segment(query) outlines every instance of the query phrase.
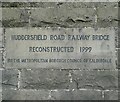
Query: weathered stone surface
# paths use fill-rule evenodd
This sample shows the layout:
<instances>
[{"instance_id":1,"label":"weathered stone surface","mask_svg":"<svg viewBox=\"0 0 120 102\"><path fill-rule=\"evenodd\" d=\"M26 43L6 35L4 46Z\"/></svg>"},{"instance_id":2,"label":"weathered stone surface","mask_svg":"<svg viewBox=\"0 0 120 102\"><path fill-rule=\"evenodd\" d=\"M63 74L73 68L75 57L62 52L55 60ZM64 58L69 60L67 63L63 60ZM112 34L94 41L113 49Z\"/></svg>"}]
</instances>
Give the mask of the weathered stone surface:
<instances>
[{"instance_id":1,"label":"weathered stone surface","mask_svg":"<svg viewBox=\"0 0 120 102\"><path fill-rule=\"evenodd\" d=\"M117 27L118 25L118 8L112 7L102 7L101 9L101 7L97 9L97 14L98 18L97 16L98 19L97 26L102 27L108 27L112 26L113 27Z\"/></svg>"},{"instance_id":2,"label":"weathered stone surface","mask_svg":"<svg viewBox=\"0 0 120 102\"><path fill-rule=\"evenodd\" d=\"M105 100L118 100L119 94L118 96L118 91L105 91Z\"/></svg>"},{"instance_id":3,"label":"weathered stone surface","mask_svg":"<svg viewBox=\"0 0 120 102\"><path fill-rule=\"evenodd\" d=\"M15 70L3 70L2 73L2 81L3 89L16 88L18 87L18 71L14 69Z\"/></svg>"},{"instance_id":4,"label":"weathered stone surface","mask_svg":"<svg viewBox=\"0 0 120 102\"><path fill-rule=\"evenodd\" d=\"M3 63L2 60L3 62L2 56L2 52L4 51L0 50L0 68L2 68Z\"/></svg>"},{"instance_id":5,"label":"weathered stone surface","mask_svg":"<svg viewBox=\"0 0 120 102\"><path fill-rule=\"evenodd\" d=\"M115 45L120 48L120 44L116 37L114 40L115 33L113 29L108 28L109 27L114 27L118 26L118 13L117 2L113 2L116 0L106 0L108 1L112 1L112 3L108 3L103 0L97 3L93 2L95 0L79 0L80 2L73 3L71 2L47 2L50 0L39 2L43 0L30 0L28 1L32 3L24 3L22 1L24 0L3 0L9 2L11 1L15 3L4 3L3 8L2 14L3 12L3 18L0 13L0 15L3 19L3 27L24 27L28 26L37 27L59 27L72 28L79 27L77 28L88 27L95 27L100 29L93 31L88 28L85 30L79 30L86 34L97 34L95 33L104 34L109 34L112 40L107 42L102 42L102 45L98 42L90 42L90 46L92 43L95 49L92 54L92 55L84 53L81 57L92 58L112 58L112 64L104 64L90 63L79 65L75 65L70 62L68 66L61 64L59 68L66 69L72 69L70 75L68 70L50 70L54 67L54 69L59 65L58 63L49 65L44 64L40 63L41 64L32 63L29 67L29 63L24 64L17 62L15 66L12 62L8 67L11 68L26 68L21 70L21 76L19 76L20 80L19 79L20 90L11 90L11 88L14 89L18 88L18 70L3 70L3 76L1 76L3 85L3 99L6 100L45 100L49 99L54 100L103 100L103 94L102 90L106 90L105 93L104 100L118 100L118 82L120 83L118 79L118 71L112 71L116 69L116 65L115 60L117 59L115 55ZM24 44L19 43L14 46L15 42L9 46L10 43L8 43L8 49L10 49L10 56L18 58L21 55L29 57L24 49L26 47L18 49L18 45L21 47L27 45L24 41L20 41ZM13 34L18 34L20 31L22 35L26 33L22 32L23 29L14 31L15 30L11 29ZM85 71L86 70L97 69L109 69L104 71ZM119 56L120 52L118 48L118 59L117 68L120 68L119 64L120 60ZM2 67L2 53L0 53L0 67ZM2 47L2 37L0 32L0 47ZM18 8L15 7L35 7L37 8ZM33 69L36 68L43 68L43 66L50 69ZM32 56L40 58L42 57L35 54ZM76 58L81 58L77 52ZM55 89L55 90L51 92L47 89ZM38 1L36 4L30 1ZM88 45L85 41L82 45ZM107 27L107 28L103 29L98 27ZM42 54L42 56L47 56L47 54ZM56 59L59 55L58 53L55 57ZM35 33L32 29L30 32ZM118 40L119 38L119 30L118 32ZM28 45L33 45L30 42ZM64 56L66 59L69 56ZM89 1L88 4L84 2ZM72 90L65 90L67 89L74 89ZM99 55L96 54L100 51ZM22 2L21 4L16 2ZM16 8L8 8L10 7L14 7ZM47 45L50 45L49 41ZM80 43L75 45L80 45L81 41ZM18 50L18 53L14 52ZM70 58L75 57L75 56L74 55ZM41 89L45 89L47 90L39 90ZM101 90L95 90L99 88ZM111 91L115 89L117 91ZM66 44L63 42L64 46ZM49 56L54 56L52 54ZM2 73L0 71L0 76ZM85 69L84 72L82 69ZM57 44L56 42L53 43ZM79 69L81 70L74 70ZM0 92L1 94L1 89ZM1 18L0 21L1 22Z\"/></svg>"},{"instance_id":6,"label":"weathered stone surface","mask_svg":"<svg viewBox=\"0 0 120 102\"><path fill-rule=\"evenodd\" d=\"M20 20L21 12L20 14L20 9L14 8L15 9L11 8L9 9L7 8L2 8L2 19L5 20L12 20L10 19L16 20Z\"/></svg>"},{"instance_id":7,"label":"weathered stone surface","mask_svg":"<svg viewBox=\"0 0 120 102\"><path fill-rule=\"evenodd\" d=\"M3 8L2 13L3 13L2 16L3 20L2 22L4 27L21 27L25 26L29 23L31 24L31 26L36 27L47 26L54 27L58 26L63 27L79 27L92 26L93 28L94 22L94 18L95 12L94 8L88 8L85 6L93 5L93 3L88 4L80 3L63 3L63 5L61 5L61 3L39 3L35 5L40 5L44 7L36 8L31 8L30 11L28 7L28 9L23 8ZM7 6L11 5L16 6L20 4L7 4L6 2L6 6ZM24 3L23 3L20 5L24 5ZM83 7L80 5L84 5ZM29 18L30 18L30 22L29 22ZM53 7L50 6L54 5L53 6Z\"/></svg>"},{"instance_id":8,"label":"weathered stone surface","mask_svg":"<svg viewBox=\"0 0 120 102\"><path fill-rule=\"evenodd\" d=\"M7 89L9 90L3 90L3 97L2 95L3 100L48 100L49 98L49 91L47 90L11 90Z\"/></svg>"},{"instance_id":9,"label":"weathered stone surface","mask_svg":"<svg viewBox=\"0 0 120 102\"><path fill-rule=\"evenodd\" d=\"M101 89L99 90L108 89L118 89L118 71L108 71L110 70L106 71L108 70L104 71L96 71L98 70L90 71L85 71L73 70L74 71L70 73L73 73L71 74L72 76L72 81L73 81L72 83L73 87L71 88L75 88L74 87L78 89L82 88L89 89L89 88L92 89Z\"/></svg>"},{"instance_id":10,"label":"weathered stone surface","mask_svg":"<svg viewBox=\"0 0 120 102\"><path fill-rule=\"evenodd\" d=\"M0 27L2 27L2 8L0 8ZM1 7L1 6L0 5L0 7Z\"/></svg>"},{"instance_id":11,"label":"weathered stone surface","mask_svg":"<svg viewBox=\"0 0 120 102\"><path fill-rule=\"evenodd\" d=\"M63 71L58 70L54 70L42 69L38 69L34 70L22 70L20 83L20 87L23 89L65 89L69 88L69 84L70 84L68 76L68 73L69 75L68 71L62 70Z\"/></svg>"},{"instance_id":12,"label":"weathered stone surface","mask_svg":"<svg viewBox=\"0 0 120 102\"><path fill-rule=\"evenodd\" d=\"M63 2L40 2L28 3L18 2L20 3L14 2L16 3L3 3L2 7L37 7L35 8L22 8L24 9L18 8L3 8L3 26L6 27L21 27L29 25L29 24L34 27L60 27L95 27L95 16L97 12L98 17L98 21L97 26L102 27L114 26L118 26L118 13L117 2L107 3L109 2L103 3L99 2L92 3L94 2L76 2L72 3L72 2L67 3ZM97 7L97 11L93 8ZM30 17L30 21L29 23L29 19ZM23 16L25 17L20 17ZM47 17L46 15L47 13ZM38 7L40 8L37 8Z\"/></svg>"},{"instance_id":13,"label":"weathered stone surface","mask_svg":"<svg viewBox=\"0 0 120 102\"><path fill-rule=\"evenodd\" d=\"M2 5L2 7L40 7L44 8L53 7L58 7L65 6L71 8L87 8L98 7L96 8L101 7L118 7L118 3L116 2L103 2L105 3L101 2L26 2L28 3L24 2L3 2Z\"/></svg>"},{"instance_id":14,"label":"weathered stone surface","mask_svg":"<svg viewBox=\"0 0 120 102\"><path fill-rule=\"evenodd\" d=\"M67 90L55 90L57 91L52 91L51 94L51 99L54 100L102 100L102 95L101 91L89 90L75 90L71 91Z\"/></svg>"},{"instance_id":15,"label":"weathered stone surface","mask_svg":"<svg viewBox=\"0 0 120 102\"><path fill-rule=\"evenodd\" d=\"M29 0L29 2L118 2L120 0ZM9 2L28 2L28 0L19 0L21 1L17 0L9 0ZM0 0L3 2L8 2L8 0Z\"/></svg>"},{"instance_id":16,"label":"weathered stone surface","mask_svg":"<svg viewBox=\"0 0 120 102\"><path fill-rule=\"evenodd\" d=\"M56 7L57 5L57 3L55 2L3 2L2 5L3 9L5 7L6 8L10 7L8 8L13 7L17 8L16 7L18 8L19 7L44 7L42 8L49 7Z\"/></svg>"},{"instance_id":17,"label":"weathered stone surface","mask_svg":"<svg viewBox=\"0 0 120 102\"><path fill-rule=\"evenodd\" d=\"M120 62L119 64L120 60L120 49L117 49L117 68L120 69Z\"/></svg>"},{"instance_id":18,"label":"weathered stone surface","mask_svg":"<svg viewBox=\"0 0 120 102\"><path fill-rule=\"evenodd\" d=\"M58 8L34 8L30 10L31 14L31 25L35 27L35 26L39 27L44 26L42 27L46 26L45 27L47 26L54 27L58 26L63 27L80 27L89 26L93 26L94 20L94 14L95 12L93 8L73 8L75 9L68 8L65 6Z\"/></svg>"},{"instance_id":19,"label":"weathered stone surface","mask_svg":"<svg viewBox=\"0 0 120 102\"><path fill-rule=\"evenodd\" d=\"M66 2L68 3L64 2L26 2L28 3L24 2L3 2L2 5L2 7L40 7L44 8L53 7L57 7L66 6L70 8L79 8L83 7L81 8L86 7L90 8L94 7L94 4L96 3L91 2L87 3L89 2Z\"/></svg>"},{"instance_id":20,"label":"weathered stone surface","mask_svg":"<svg viewBox=\"0 0 120 102\"><path fill-rule=\"evenodd\" d=\"M118 2L94 2L95 7L98 8L107 8L112 7L110 8L118 7Z\"/></svg>"},{"instance_id":21,"label":"weathered stone surface","mask_svg":"<svg viewBox=\"0 0 120 102\"><path fill-rule=\"evenodd\" d=\"M120 25L119 23L118 35L118 38L117 41L118 39L117 44L117 48L120 48Z\"/></svg>"},{"instance_id":22,"label":"weathered stone surface","mask_svg":"<svg viewBox=\"0 0 120 102\"><path fill-rule=\"evenodd\" d=\"M2 91L0 91L0 101L2 102Z\"/></svg>"},{"instance_id":23,"label":"weathered stone surface","mask_svg":"<svg viewBox=\"0 0 120 102\"><path fill-rule=\"evenodd\" d=\"M2 8L2 25L5 27L18 27L27 26L27 25L29 21L29 14L30 16L29 11L28 9L20 8Z\"/></svg>"},{"instance_id":24,"label":"weathered stone surface","mask_svg":"<svg viewBox=\"0 0 120 102\"><path fill-rule=\"evenodd\" d=\"M0 48L4 46L2 45L3 43L3 29L1 28L1 24L0 27Z\"/></svg>"},{"instance_id":25,"label":"weathered stone surface","mask_svg":"<svg viewBox=\"0 0 120 102\"><path fill-rule=\"evenodd\" d=\"M118 33L119 28L117 27L115 27L115 47L118 48L119 48L120 44L119 37L119 31Z\"/></svg>"},{"instance_id":26,"label":"weathered stone surface","mask_svg":"<svg viewBox=\"0 0 120 102\"><path fill-rule=\"evenodd\" d=\"M24 28L9 28L5 30L6 41L6 45L5 43L6 49L6 53L5 67L8 68L27 68L31 69L36 68L45 68L64 69L116 69L115 58L115 30L112 28L99 28L97 31L93 28L85 28L83 29L75 28L32 28L28 29ZM48 39L44 40L29 40L31 39L25 40L14 40L12 37L13 35L17 36L36 35L42 35L42 36L46 35ZM66 47L73 48L73 50L67 51L64 50L63 52L55 50L55 51L50 50L51 47L54 47L58 49L60 47ZM64 35L65 39L61 40L51 40L51 35L56 36ZM80 47L91 47L92 49L91 51L83 52L85 51L80 51ZM109 36L107 40L98 40L99 36ZM85 40L84 38L79 38L79 36L82 36L85 35L89 36L89 39ZM93 40L93 36L97 36L97 40ZM44 51L45 47L48 47L49 51ZM41 50L36 50L37 46ZM69 35L71 36L69 40ZM74 34L74 38L72 37Z\"/></svg>"},{"instance_id":27,"label":"weathered stone surface","mask_svg":"<svg viewBox=\"0 0 120 102\"><path fill-rule=\"evenodd\" d=\"M95 3L91 2L64 2L64 4L63 2L61 6L66 6L70 8L93 8ZM58 4L60 4L59 2Z\"/></svg>"},{"instance_id":28,"label":"weathered stone surface","mask_svg":"<svg viewBox=\"0 0 120 102\"><path fill-rule=\"evenodd\" d=\"M2 101L2 69L0 67L0 102Z\"/></svg>"},{"instance_id":29,"label":"weathered stone surface","mask_svg":"<svg viewBox=\"0 0 120 102\"><path fill-rule=\"evenodd\" d=\"M2 69L0 67L0 92L2 89Z\"/></svg>"}]
</instances>

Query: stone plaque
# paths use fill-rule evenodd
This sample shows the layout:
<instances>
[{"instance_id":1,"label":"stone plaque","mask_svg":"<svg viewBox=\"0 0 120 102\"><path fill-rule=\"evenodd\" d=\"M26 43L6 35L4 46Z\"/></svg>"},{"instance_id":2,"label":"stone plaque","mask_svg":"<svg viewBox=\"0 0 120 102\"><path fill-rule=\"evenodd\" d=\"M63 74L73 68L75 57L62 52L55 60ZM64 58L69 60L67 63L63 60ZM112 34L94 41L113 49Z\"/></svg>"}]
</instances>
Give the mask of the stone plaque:
<instances>
[{"instance_id":1,"label":"stone plaque","mask_svg":"<svg viewBox=\"0 0 120 102\"><path fill-rule=\"evenodd\" d=\"M5 67L8 68L45 68L66 69L114 69L116 68L115 61L115 32L113 28L98 28L97 30L93 28L85 28L81 29L77 28L7 28L5 32L5 46L6 52L5 56L6 58L5 63Z\"/></svg>"}]
</instances>

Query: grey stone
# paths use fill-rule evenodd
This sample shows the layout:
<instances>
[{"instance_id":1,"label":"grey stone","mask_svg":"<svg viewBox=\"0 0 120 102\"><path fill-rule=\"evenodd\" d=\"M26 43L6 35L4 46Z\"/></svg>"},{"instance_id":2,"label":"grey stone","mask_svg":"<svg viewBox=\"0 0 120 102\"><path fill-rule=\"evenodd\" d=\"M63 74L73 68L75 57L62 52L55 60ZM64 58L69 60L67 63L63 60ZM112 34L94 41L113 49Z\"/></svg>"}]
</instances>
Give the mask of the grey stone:
<instances>
[{"instance_id":1,"label":"grey stone","mask_svg":"<svg viewBox=\"0 0 120 102\"><path fill-rule=\"evenodd\" d=\"M29 2L118 2L118 0L61 0L63 1L59 0L29 0ZM22 1L16 0L9 0L9 2L28 2L28 0L20 0ZM3 2L8 2L8 0L0 0Z\"/></svg>"},{"instance_id":2,"label":"grey stone","mask_svg":"<svg viewBox=\"0 0 120 102\"><path fill-rule=\"evenodd\" d=\"M11 19L19 21L20 20L21 12L20 14L20 9L16 8L9 8L11 9L7 8L2 8L2 20L11 20Z\"/></svg>"},{"instance_id":3,"label":"grey stone","mask_svg":"<svg viewBox=\"0 0 120 102\"><path fill-rule=\"evenodd\" d=\"M29 22L29 18L30 14L29 15L29 10L24 8L2 8L2 25L5 27L20 27L27 26Z\"/></svg>"},{"instance_id":4,"label":"grey stone","mask_svg":"<svg viewBox=\"0 0 120 102\"><path fill-rule=\"evenodd\" d=\"M2 81L3 89L16 88L18 88L18 70L14 69L15 70L6 70L6 69L2 71Z\"/></svg>"},{"instance_id":5,"label":"grey stone","mask_svg":"<svg viewBox=\"0 0 120 102\"><path fill-rule=\"evenodd\" d=\"M71 88L75 88L74 87L78 89L82 88L89 89L101 89L99 90L107 89L105 90L110 89L116 89L117 91L118 87L118 71L113 71L107 70L109 71L105 70L107 71L96 71L98 70L90 71L84 71L74 70L70 73L72 73L72 81L73 81L71 85L74 86Z\"/></svg>"},{"instance_id":6,"label":"grey stone","mask_svg":"<svg viewBox=\"0 0 120 102\"><path fill-rule=\"evenodd\" d=\"M50 94L49 90L17 90L7 89L9 90L4 90L3 93L3 97L2 95L3 99L4 100L48 100L49 98L49 92Z\"/></svg>"},{"instance_id":7,"label":"grey stone","mask_svg":"<svg viewBox=\"0 0 120 102\"><path fill-rule=\"evenodd\" d=\"M117 48L120 48L120 34L119 36L120 32L120 26L118 26L118 33L117 31L118 35L117 44Z\"/></svg>"},{"instance_id":8,"label":"grey stone","mask_svg":"<svg viewBox=\"0 0 120 102\"><path fill-rule=\"evenodd\" d=\"M97 8L97 13L98 19L97 26L100 27L108 27L112 26L113 27L117 27L118 25L118 8L114 7L103 7L101 8Z\"/></svg>"},{"instance_id":9,"label":"grey stone","mask_svg":"<svg viewBox=\"0 0 120 102\"><path fill-rule=\"evenodd\" d=\"M2 102L2 92L0 92L0 101Z\"/></svg>"},{"instance_id":10,"label":"grey stone","mask_svg":"<svg viewBox=\"0 0 120 102\"><path fill-rule=\"evenodd\" d=\"M48 55L43 53L39 55L35 53L36 54L31 54L33 58L41 58L42 56L46 58L51 56L53 58L58 58L58 56L62 56L64 58L72 58L73 56L76 58L101 58L112 59L112 63L107 64L101 63L102 64L92 63L83 64L69 63L68 64L54 63L49 64L43 63L30 63L12 63L6 64L5 68L10 68L11 70L0 70L0 75L2 79L0 81L3 85L3 93L0 84L0 95L3 94L3 99L6 100L45 100L49 99L54 100L103 100L103 95L102 90L107 90L104 93L104 100L118 100L118 82L120 82L118 78L118 72L116 69L116 65L115 61L118 60L117 66L118 70L120 67L119 63L120 61L119 57L120 49L119 48L117 51L118 59L116 58L115 53L115 45L120 48L119 37L119 30L114 31L114 29L108 27L118 27L118 3L112 1L112 3L105 2L89 2L87 3L82 0L79 0L83 2L70 3L66 2L40 2L40 0L28 0L31 1L39 1L35 3L31 2L32 3L24 3L18 0L10 0L9 1L18 1L13 3L5 3L1 6L3 6L3 12L0 8L0 12L2 11L3 14L0 13L0 23L1 21L1 16L3 21L2 20L3 27L25 27L29 26L36 27L52 27L75 28L80 28L79 30L75 30L75 34L81 32L84 34L90 34L90 35L99 33L100 34L109 34L111 39L107 42L102 42L102 44L98 42L83 42L83 45L92 45L93 48L95 48L91 54L85 53L80 55L77 53L70 56L67 55L51 54ZM6 48L7 54L6 58L16 58L20 57L23 58L28 57L26 58L31 58L29 54L25 51L27 45L31 46L34 42L29 43L21 42L23 43L16 42L18 43L10 43L6 41ZM5 36L8 38L12 34L19 34L17 33L23 34L38 33L40 31L36 32L38 28L28 29L24 30L24 28L20 29L8 29L5 31L9 34ZM73 29L69 29L68 32L61 29L57 29L62 33L66 34L71 34ZM56 44L57 45L67 45L64 41L59 43L53 42L52 45ZM2 47L2 34L0 28L0 47ZM0 55L0 68L2 68L2 49ZM17 68L22 68L20 75L18 80L18 72ZM72 69L70 75L68 70L54 70L56 69ZM94 27L99 29L98 30L91 28L86 28L81 30L82 27ZM93 69L108 69L106 70L100 70L86 71ZM95 26L95 16L97 12L97 21ZM49 45L52 44L48 42L44 43L41 44ZM48 30L48 35L53 33L52 31ZM66 43L71 45L74 43L68 42ZM35 43L36 46L42 43ZM76 44L77 45L81 45L81 42ZM30 7L37 7L35 8L28 8ZM20 88L19 91L15 89ZM99 28L100 27L107 27L105 28ZM25 8L19 8L23 6ZM45 69L39 69L41 68L47 68ZM81 70L75 70L79 68ZM56 89L51 91L50 89ZM117 91L111 91L115 89ZM4 1L8 1L8 0L4 0ZM94 45L91 44L94 43ZM16 68L12 69L11 68Z\"/></svg>"},{"instance_id":11,"label":"grey stone","mask_svg":"<svg viewBox=\"0 0 120 102\"><path fill-rule=\"evenodd\" d=\"M103 99L108 100L118 100L119 94L118 96L118 91L105 91L105 98Z\"/></svg>"},{"instance_id":12,"label":"grey stone","mask_svg":"<svg viewBox=\"0 0 120 102\"><path fill-rule=\"evenodd\" d=\"M40 5L43 7L37 8L31 8L31 10L29 10L29 8L3 8L2 13L2 23L4 27L21 27L29 25L28 23L32 24L30 25L33 26L39 27L44 26L42 27L50 26L57 27L55 26L68 27L77 27L94 26L94 18L95 12L94 8L87 8L87 5L93 5L93 3L88 4L80 3L63 3L63 5L62 5L59 3L40 3L36 4L35 2L35 5ZM16 6L20 4L12 4L11 3L9 4L5 4L9 7L9 5L11 5ZM20 5L24 5L24 3L23 3ZM84 5L82 8L81 5ZM30 18L30 22L29 21L29 16ZM53 7L50 6L54 5L53 6ZM47 17L46 15L47 13Z\"/></svg>"},{"instance_id":13,"label":"grey stone","mask_svg":"<svg viewBox=\"0 0 120 102\"><path fill-rule=\"evenodd\" d=\"M119 32L119 27L116 27L115 30L115 44L116 46L114 47L119 48L120 47L119 34L118 30Z\"/></svg>"},{"instance_id":14,"label":"grey stone","mask_svg":"<svg viewBox=\"0 0 120 102\"><path fill-rule=\"evenodd\" d=\"M3 27L2 26L2 8L0 8L0 27ZM1 37L1 33L0 31L0 35ZM0 29L1 29L2 28L0 28Z\"/></svg>"},{"instance_id":15,"label":"grey stone","mask_svg":"<svg viewBox=\"0 0 120 102\"><path fill-rule=\"evenodd\" d=\"M0 92L2 92L2 69L0 67Z\"/></svg>"},{"instance_id":16,"label":"grey stone","mask_svg":"<svg viewBox=\"0 0 120 102\"><path fill-rule=\"evenodd\" d=\"M2 98L2 69L0 69L0 102L1 102Z\"/></svg>"},{"instance_id":17,"label":"grey stone","mask_svg":"<svg viewBox=\"0 0 120 102\"><path fill-rule=\"evenodd\" d=\"M0 48L2 48L3 46L3 27L2 29L0 25ZM1 50L2 49L0 49L0 50Z\"/></svg>"},{"instance_id":18,"label":"grey stone","mask_svg":"<svg viewBox=\"0 0 120 102\"><path fill-rule=\"evenodd\" d=\"M68 71L62 70L63 71L58 70L44 69L34 69L36 70L32 69L34 70L22 70L20 83L20 87L23 89L64 89L69 88L69 80L68 73L69 75Z\"/></svg>"},{"instance_id":19,"label":"grey stone","mask_svg":"<svg viewBox=\"0 0 120 102\"><path fill-rule=\"evenodd\" d=\"M2 5L2 7L40 7L44 8L53 7L57 7L66 6L72 8L81 8L86 7L90 8L94 7L94 4L96 3L91 2L87 3L89 2L26 2L28 3L24 2L8 2L10 3L6 2L3 2Z\"/></svg>"},{"instance_id":20,"label":"grey stone","mask_svg":"<svg viewBox=\"0 0 120 102\"><path fill-rule=\"evenodd\" d=\"M3 52L1 48L0 50L0 67L1 69L3 65L3 61L2 54Z\"/></svg>"},{"instance_id":21,"label":"grey stone","mask_svg":"<svg viewBox=\"0 0 120 102\"><path fill-rule=\"evenodd\" d=\"M112 7L110 8L118 7L118 2L94 2L95 7L98 8L103 8L106 7L104 8Z\"/></svg>"},{"instance_id":22,"label":"grey stone","mask_svg":"<svg viewBox=\"0 0 120 102\"><path fill-rule=\"evenodd\" d=\"M99 28L96 30L93 28L87 28L82 29L76 28L32 28L28 29L24 28L8 28L5 30L6 42L5 47L6 45L6 53L5 67L8 68L27 68L31 69L36 68L45 68L64 69L112 69L116 69L115 56L115 32L114 28ZM34 50L36 51L31 50L30 52L30 48L43 47L52 47L69 47L69 48L73 47L75 51L67 52L52 52L54 51L45 52L44 50L36 52L38 51ZM47 40L18 40L9 40L11 39L11 35L29 35L27 34L31 35L35 34L36 35L45 35L47 36ZM90 35L89 40L82 40L84 39L78 40L68 40L68 35L74 36L81 35ZM50 35L58 36L63 35L65 36L65 40L50 40ZM108 40L93 40L93 36L102 36L106 35L109 36ZM91 52L80 52L80 47L90 47L92 48ZM44 60L46 61L42 61L42 59ZM104 59L105 61L101 60ZM59 61L56 60L58 59ZM99 60L98 62L96 61Z\"/></svg>"},{"instance_id":23,"label":"grey stone","mask_svg":"<svg viewBox=\"0 0 120 102\"><path fill-rule=\"evenodd\" d=\"M36 27L35 26L39 27L44 26L42 27L46 26L45 27L47 26L54 27L58 26L63 27L80 27L89 26L93 26L94 20L94 16L95 10L92 8L69 8L65 6L62 7L62 6L59 8L35 8L35 9L33 8L30 10L31 14L31 26L32 26Z\"/></svg>"},{"instance_id":24,"label":"grey stone","mask_svg":"<svg viewBox=\"0 0 120 102\"><path fill-rule=\"evenodd\" d=\"M120 49L117 49L117 68L120 69L120 62L119 64L120 60Z\"/></svg>"},{"instance_id":25,"label":"grey stone","mask_svg":"<svg viewBox=\"0 0 120 102\"><path fill-rule=\"evenodd\" d=\"M64 2L64 4L63 2L61 6L66 6L70 8L93 8L95 3L93 2ZM58 4L59 4L59 3L58 2Z\"/></svg>"},{"instance_id":26,"label":"grey stone","mask_svg":"<svg viewBox=\"0 0 120 102\"><path fill-rule=\"evenodd\" d=\"M55 7L59 6L57 7L66 6L72 8L85 8L100 7L118 7L118 3L116 2L103 2L105 3L101 2L26 2L28 3L24 2L3 2L2 5L2 7L39 7L46 8L51 7Z\"/></svg>"},{"instance_id":27,"label":"grey stone","mask_svg":"<svg viewBox=\"0 0 120 102\"><path fill-rule=\"evenodd\" d=\"M103 100L101 91L89 90L72 90L74 91L70 90L55 90L57 91L52 91L51 94L51 100Z\"/></svg>"}]
</instances>

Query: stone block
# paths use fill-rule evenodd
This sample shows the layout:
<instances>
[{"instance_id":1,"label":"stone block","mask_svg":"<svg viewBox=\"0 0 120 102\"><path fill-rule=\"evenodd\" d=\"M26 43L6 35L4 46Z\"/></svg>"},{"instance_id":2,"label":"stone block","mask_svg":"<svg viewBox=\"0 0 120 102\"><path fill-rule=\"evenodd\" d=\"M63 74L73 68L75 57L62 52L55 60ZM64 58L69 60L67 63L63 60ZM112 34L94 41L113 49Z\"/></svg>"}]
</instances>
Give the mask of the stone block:
<instances>
[{"instance_id":1,"label":"stone block","mask_svg":"<svg viewBox=\"0 0 120 102\"><path fill-rule=\"evenodd\" d=\"M20 83L20 87L23 89L65 89L69 88L69 82L70 84L68 75L69 74L68 71L62 70L63 71L58 70L54 70L48 69L50 70L44 69L27 70L26 68L26 70L22 70Z\"/></svg>"},{"instance_id":2,"label":"stone block","mask_svg":"<svg viewBox=\"0 0 120 102\"><path fill-rule=\"evenodd\" d=\"M3 100L10 100L8 101L13 100L17 100L19 101L24 100L22 101L29 100L27 101L32 100L36 100L34 101L39 100L48 100L49 98L49 91L47 90L14 90L10 89L8 90L3 90L3 97L2 95Z\"/></svg>"},{"instance_id":3,"label":"stone block","mask_svg":"<svg viewBox=\"0 0 120 102\"><path fill-rule=\"evenodd\" d=\"M2 83L3 89L7 89L6 90L10 88L18 88L18 74L19 76L18 71L17 69L11 70L6 70L6 69L2 71Z\"/></svg>"},{"instance_id":4,"label":"stone block","mask_svg":"<svg viewBox=\"0 0 120 102\"><path fill-rule=\"evenodd\" d=\"M102 90L113 89L118 89L118 71L113 71L107 70L109 71L105 70L107 71L99 71L95 70L91 71L85 71L73 70L72 74L71 72L72 78L72 82L73 80L72 84L73 88L76 87L78 89L84 88L87 89L98 89Z\"/></svg>"},{"instance_id":5,"label":"stone block","mask_svg":"<svg viewBox=\"0 0 120 102\"><path fill-rule=\"evenodd\" d=\"M93 26L94 20L94 16L95 10L92 8L71 8L64 6L62 8L62 6L59 8L33 8L30 10L31 14L31 26L36 27L78 27Z\"/></svg>"},{"instance_id":6,"label":"stone block","mask_svg":"<svg viewBox=\"0 0 120 102\"><path fill-rule=\"evenodd\" d=\"M101 91L89 90L75 90L71 91L67 90L55 90L57 91L52 91L51 94L51 99L54 100L103 100Z\"/></svg>"}]
</instances>

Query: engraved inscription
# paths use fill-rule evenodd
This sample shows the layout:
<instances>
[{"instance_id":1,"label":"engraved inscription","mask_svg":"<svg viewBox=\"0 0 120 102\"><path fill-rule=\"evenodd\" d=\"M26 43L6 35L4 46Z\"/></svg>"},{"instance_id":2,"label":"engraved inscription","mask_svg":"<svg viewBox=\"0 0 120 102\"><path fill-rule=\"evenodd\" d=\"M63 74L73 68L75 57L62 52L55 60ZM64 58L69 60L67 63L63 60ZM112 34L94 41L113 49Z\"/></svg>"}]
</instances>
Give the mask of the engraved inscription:
<instances>
[{"instance_id":1,"label":"engraved inscription","mask_svg":"<svg viewBox=\"0 0 120 102\"><path fill-rule=\"evenodd\" d=\"M93 28L85 28L81 29L77 28L28 28L30 29L22 28L7 28L5 34L6 39L5 43L6 51L6 57L5 64L6 68L46 68L67 69L72 69L70 68L77 69L111 69L116 68L115 61L115 33L114 29L110 28L99 28L97 31Z\"/></svg>"}]
</instances>

